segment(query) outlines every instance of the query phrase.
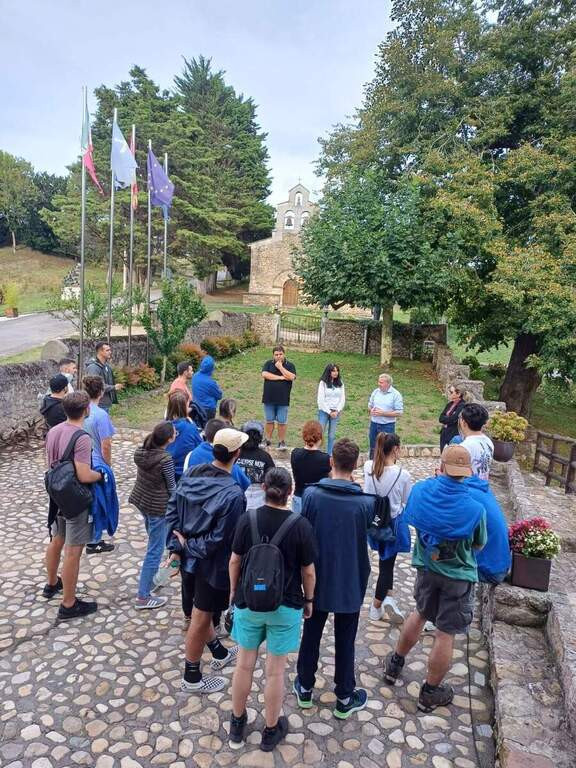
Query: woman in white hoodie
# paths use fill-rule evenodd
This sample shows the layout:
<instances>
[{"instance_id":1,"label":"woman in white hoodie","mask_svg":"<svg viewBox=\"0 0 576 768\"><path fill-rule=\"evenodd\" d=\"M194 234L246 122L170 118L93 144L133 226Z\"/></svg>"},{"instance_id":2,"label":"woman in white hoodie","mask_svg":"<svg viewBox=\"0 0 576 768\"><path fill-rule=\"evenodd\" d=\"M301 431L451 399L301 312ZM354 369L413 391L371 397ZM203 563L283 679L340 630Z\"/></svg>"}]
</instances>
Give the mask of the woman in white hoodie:
<instances>
[{"instance_id":1,"label":"woman in white hoodie","mask_svg":"<svg viewBox=\"0 0 576 768\"><path fill-rule=\"evenodd\" d=\"M331 456L337 426L343 409L345 405L345 388L341 378L339 366L331 363L326 366L318 385L317 401L318 407L318 420L322 426L323 432L327 437L327 453Z\"/></svg>"}]
</instances>

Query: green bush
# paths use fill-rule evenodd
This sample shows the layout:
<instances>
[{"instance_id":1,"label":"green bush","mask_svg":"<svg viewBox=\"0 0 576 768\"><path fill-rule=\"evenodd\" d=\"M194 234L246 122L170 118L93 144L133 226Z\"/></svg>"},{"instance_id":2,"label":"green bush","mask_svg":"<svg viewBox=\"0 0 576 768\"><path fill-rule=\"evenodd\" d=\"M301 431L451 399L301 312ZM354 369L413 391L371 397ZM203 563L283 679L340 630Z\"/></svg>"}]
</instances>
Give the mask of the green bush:
<instances>
[{"instance_id":1,"label":"green bush","mask_svg":"<svg viewBox=\"0 0 576 768\"><path fill-rule=\"evenodd\" d=\"M115 381L122 384L126 390L132 390L137 389L147 391L155 388L158 384L158 372L151 366L144 363L134 366L124 366L120 368L114 369Z\"/></svg>"},{"instance_id":2,"label":"green bush","mask_svg":"<svg viewBox=\"0 0 576 768\"><path fill-rule=\"evenodd\" d=\"M217 359L219 356L219 349L216 343L216 337L208 337L202 341L200 345L201 349L207 354Z\"/></svg>"},{"instance_id":3,"label":"green bush","mask_svg":"<svg viewBox=\"0 0 576 768\"><path fill-rule=\"evenodd\" d=\"M191 343L181 343L176 349L168 358L169 363L173 365L175 370L178 363L186 361L190 362L195 370L197 370L204 355L202 349L197 344Z\"/></svg>"},{"instance_id":4,"label":"green bush","mask_svg":"<svg viewBox=\"0 0 576 768\"><path fill-rule=\"evenodd\" d=\"M505 376L507 368L506 364L496 362L492 363L488 366L488 370L491 375L496 378L501 378Z\"/></svg>"}]
</instances>

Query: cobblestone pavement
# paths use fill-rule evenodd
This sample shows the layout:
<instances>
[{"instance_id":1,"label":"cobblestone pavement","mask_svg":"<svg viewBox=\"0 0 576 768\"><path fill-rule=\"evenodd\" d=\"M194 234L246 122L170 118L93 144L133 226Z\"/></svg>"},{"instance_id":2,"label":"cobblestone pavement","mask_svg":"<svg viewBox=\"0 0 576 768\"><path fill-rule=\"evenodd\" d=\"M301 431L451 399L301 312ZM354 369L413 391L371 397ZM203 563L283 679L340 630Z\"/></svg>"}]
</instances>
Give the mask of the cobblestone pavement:
<instances>
[{"instance_id":1,"label":"cobblestone pavement","mask_svg":"<svg viewBox=\"0 0 576 768\"><path fill-rule=\"evenodd\" d=\"M2 596L0 600L0 765L12 768L44 768L85 765L101 768L133 768L162 765L174 768L208 768L219 766L332 766L339 768L404 768L427 765L436 768L470 768L494 765L492 731L492 700L488 686L488 655L475 623L468 642L459 635L448 680L456 689L454 705L427 715L417 714L416 701L433 637L424 636L407 661L404 679L393 689L382 682L382 660L397 639L398 629L385 622L371 623L367 618L371 587L361 619L357 645L357 682L369 691L368 707L342 724L332 716L333 639L326 631L316 691L317 705L305 712L297 710L292 693L286 693L284 708L290 723L290 734L274 755L257 748L263 723L263 666L259 662L249 706L250 733L245 751L232 753L226 744L230 705L229 690L203 698L179 692L183 658L183 640L178 585L167 587L168 609L139 613L132 608L140 562L145 549L144 529L137 513L126 502L134 477L132 458L134 443L123 437L114 443L114 464L119 480L121 515L114 553L82 558L79 592L98 599L99 612L85 619L56 625L57 599L47 602L39 595L44 581L43 561L46 497L43 488L43 454L39 447L2 455L0 466L0 540L2 544ZM397 566L397 600L406 610L412 606L413 574L404 555ZM412 459L403 462L416 479L432 473L433 461ZM288 667L292 681L294 660ZM474 735L481 763L474 750Z\"/></svg>"}]
</instances>

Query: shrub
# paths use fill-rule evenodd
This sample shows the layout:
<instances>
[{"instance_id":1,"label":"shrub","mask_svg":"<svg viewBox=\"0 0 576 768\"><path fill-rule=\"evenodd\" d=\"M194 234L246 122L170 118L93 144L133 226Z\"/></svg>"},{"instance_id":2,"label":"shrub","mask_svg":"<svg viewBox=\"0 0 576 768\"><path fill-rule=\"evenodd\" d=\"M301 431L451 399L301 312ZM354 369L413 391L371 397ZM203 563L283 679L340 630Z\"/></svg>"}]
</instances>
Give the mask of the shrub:
<instances>
[{"instance_id":1,"label":"shrub","mask_svg":"<svg viewBox=\"0 0 576 768\"><path fill-rule=\"evenodd\" d=\"M525 439L526 430L528 426L528 421L512 411L508 412L495 411L491 416L487 426L488 433L492 438L503 441L520 442Z\"/></svg>"},{"instance_id":2,"label":"shrub","mask_svg":"<svg viewBox=\"0 0 576 768\"><path fill-rule=\"evenodd\" d=\"M216 359L222 359L238 353L245 349L259 345L259 340L256 334L250 330L246 330L240 337L223 336L207 337L201 342L200 346L203 351Z\"/></svg>"},{"instance_id":3,"label":"shrub","mask_svg":"<svg viewBox=\"0 0 576 768\"><path fill-rule=\"evenodd\" d=\"M561 550L559 537L553 532L549 523L543 518L534 517L512 524L509 529L509 541L511 550L527 557L532 557L550 559L556 556Z\"/></svg>"},{"instance_id":4,"label":"shrub","mask_svg":"<svg viewBox=\"0 0 576 768\"><path fill-rule=\"evenodd\" d=\"M502 363L495 362L497 363L492 363L488 366L488 370L490 374L494 377L502 378L506 374L507 366Z\"/></svg>"},{"instance_id":5,"label":"shrub","mask_svg":"<svg viewBox=\"0 0 576 768\"><path fill-rule=\"evenodd\" d=\"M207 337L201 342L200 347L206 354L210 355L215 358L218 358L219 354L219 350L215 342L215 337Z\"/></svg>"},{"instance_id":6,"label":"shrub","mask_svg":"<svg viewBox=\"0 0 576 768\"><path fill-rule=\"evenodd\" d=\"M246 329L243 333L241 337L240 336L241 349L246 349L258 346L260 342L258 335L251 329Z\"/></svg>"},{"instance_id":7,"label":"shrub","mask_svg":"<svg viewBox=\"0 0 576 768\"><path fill-rule=\"evenodd\" d=\"M197 370L204 355L202 349L197 344L191 343L184 343L179 345L176 349L168 358L169 362L175 369L178 363L185 361L190 361L194 369Z\"/></svg>"},{"instance_id":8,"label":"shrub","mask_svg":"<svg viewBox=\"0 0 576 768\"><path fill-rule=\"evenodd\" d=\"M115 379L116 383L122 383L126 389L140 389L146 391L155 388L158 384L158 374L156 370L149 365L144 363L134 366L124 366L114 370Z\"/></svg>"},{"instance_id":9,"label":"shrub","mask_svg":"<svg viewBox=\"0 0 576 768\"><path fill-rule=\"evenodd\" d=\"M13 283L9 283L4 286L3 292L4 304L9 308L17 308L20 297L20 290L19 286Z\"/></svg>"}]
</instances>

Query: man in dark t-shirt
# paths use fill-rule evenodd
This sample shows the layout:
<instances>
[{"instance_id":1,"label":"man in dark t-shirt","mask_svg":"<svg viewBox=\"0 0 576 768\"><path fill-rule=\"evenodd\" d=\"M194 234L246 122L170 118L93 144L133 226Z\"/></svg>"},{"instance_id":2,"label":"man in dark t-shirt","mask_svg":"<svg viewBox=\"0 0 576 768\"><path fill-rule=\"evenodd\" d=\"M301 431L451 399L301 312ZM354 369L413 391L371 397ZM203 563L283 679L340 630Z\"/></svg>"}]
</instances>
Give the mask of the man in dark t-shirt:
<instances>
[{"instance_id":1,"label":"man in dark t-shirt","mask_svg":"<svg viewBox=\"0 0 576 768\"><path fill-rule=\"evenodd\" d=\"M279 345L273 348L273 359L266 361L262 368L262 376L264 383L262 401L264 408L266 424L265 428L266 446L270 446L275 424L277 424L279 441L278 448L286 451L286 442L285 442L292 384L296 377L296 368L291 362L287 361L283 346Z\"/></svg>"}]
</instances>

